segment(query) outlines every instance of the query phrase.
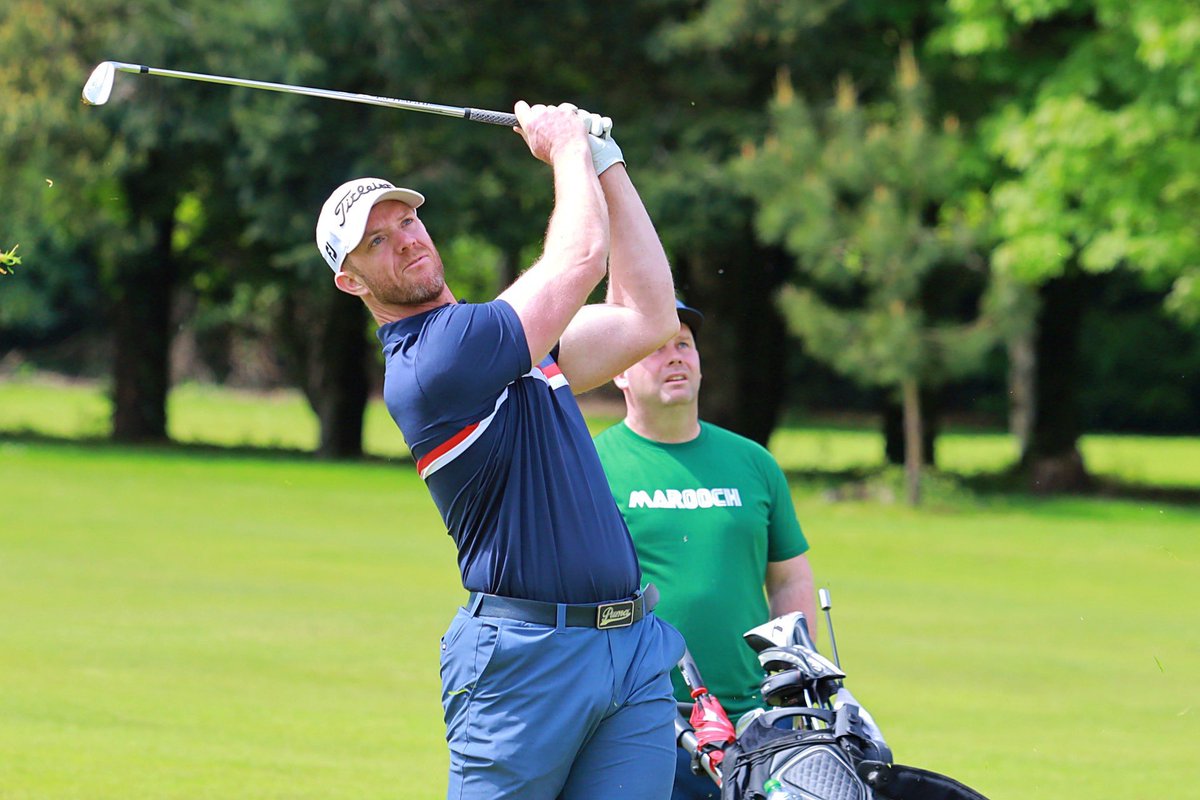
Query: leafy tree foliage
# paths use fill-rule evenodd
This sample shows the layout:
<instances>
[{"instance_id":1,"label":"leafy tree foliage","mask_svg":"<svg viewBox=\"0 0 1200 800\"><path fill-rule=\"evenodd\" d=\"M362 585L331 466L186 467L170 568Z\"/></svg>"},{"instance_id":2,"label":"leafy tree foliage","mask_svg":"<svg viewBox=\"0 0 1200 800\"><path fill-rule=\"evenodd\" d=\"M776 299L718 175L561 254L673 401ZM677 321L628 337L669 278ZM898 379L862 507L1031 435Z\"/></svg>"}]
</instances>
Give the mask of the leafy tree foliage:
<instances>
[{"instance_id":1,"label":"leafy tree foliage","mask_svg":"<svg viewBox=\"0 0 1200 800\"><path fill-rule=\"evenodd\" d=\"M1200 247L1193 216L1200 192L1200 6L1175 0L1127 3L1116 0L996 0L967 0L948 4L949 17L930 42L932 47L960 58L962 68L997 102L983 115L981 141L1003 170L991 194L996 240L993 262L997 270L1043 290L1038 339L1039 380L1034 431L1024 456L1041 488L1076 485L1086 480L1077 442L1081 427L1074 398L1080 319L1095 276L1117 268L1137 271L1151 286L1169 289L1166 305L1186 321L1200 321Z\"/></svg>"},{"instance_id":2,"label":"leafy tree foliage","mask_svg":"<svg viewBox=\"0 0 1200 800\"><path fill-rule=\"evenodd\" d=\"M104 0L82 7L72 3L18 1L7 5L0 32L7 42L3 75L13 94L1 144L16 170L6 176L18 221L28 226L30 250L48 265L41 298L50 311L24 314L23 327L47 330L60 323L55 299L62 296L92 305L78 317L68 305L66 325L101 314L113 337L113 436L126 440L154 440L166 437L167 356L174 324L172 298L179 279L194 268L190 252L177 247L178 213L185 194L202 193L219 185L208 166L229 135L221 103L172 95L161 81L125 76L115 85L111 106L90 109L79 102L80 89L95 63L132 51L152 63L204 63L191 54L202 53L215 67L223 50L238 46L235 4L212 2L203 10L184 11L163 0L135 4Z\"/></svg>"},{"instance_id":3,"label":"leafy tree foliage","mask_svg":"<svg viewBox=\"0 0 1200 800\"><path fill-rule=\"evenodd\" d=\"M0 116L0 196L4 196L5 212L0 218L0 239L20 243L23 257L40 268L22 271L19 280L6 281L0 291L0 355L12 348L52 342L80 329L99 327L89 313L96 304L97 283L87 255L89 246L102 240L109 226L117 223L119 216L109 199L111 186L102 181L88 185L89 172L105 151L105 133L95 119L83 116L77 95L64 96L62 86L82 85L90 68L76 52L87 32L78 18L65 17L67 3L19 1L0 6L0 95L5 101ZM48 148L51 138L62 143L62 151ZM124 155L116 151L108 156L118 162ZM94 199L99 208L88 208Z\"/></svg>"},{"instance_id":4,"label":"leafy tree foliage","mask_svg":"<svg viewBox=\"0 0 1200 800\"><path fill-rule=\"evenodd\" d=\"M132 439L165 436L168 347L179 324L195 331L207 352L221 352L246 334L265 340L293 383L303 387L321 422L323 456L361 453L361 411L378 373L377 347L361 304L335 291L311 239L316 213L330 189L352 176L378 175L419 187L430 199L423 211L460 297L487 298L535 257L552 202L550 181L516 135L494 127L358 105L157 78L120 75L109 107L83 107L78 92L94 64L111 57L173 68L507 110L515 100L570 101L612 115L632 172L659 226L685 296L707 312L705 416L765 442L785 398L788 326L772 299L784 284L796 283L803 325L850 332L838 364L918 375L922 388L956 378L997 335L1010 339L1032 321L1023 299L1039 291L1040 390L1043 396L1029 451L1039 457L1075 452L1080 422L1069 401L1085 303L1104 294L1108 271L1127 271L1164 295L1183 326L1200 319L1193 207L1199 184L1197 9L1181 0L951 0L779 0L661 0L615 4L568 0L558 3L326 0L176 3L171 0L12 0L0 6L1 189L6 201L0 240L34 265L0 282L2 348L57 341L82 330L112 341L116 433ZM903 41L913 41L930 89L920 100L925 128L903 135L904 99L892 94L893 66ZM982 313L976 303L986 272L962 269L960 230L991 218L993 280ZM886 241L899 242L911 274L890 284L867 281ZM902 301L903 314L867 318L865 309L883 307L884 287ZM770 106L782 73L805 103ZM864 190L853 164L871 164L886 197ZM853 81L853 114L835 105L842 75ZM809 141L787 126L806 104ZM970 183L981 189L974 204L947 202ZM877 330L881 344L869 349L854 335ZM812 158L812 175L779 160ZM923 165L903 147L930 147ZM821 212L844 226L821 227ZM957 131L931 121L959 119Z\"/></svg>"},{"instance_id":5,"label":"leafy tree foliage","mask_svg":"<svg viewBox=\"0 0 1200 800\"><path fill-rule=\"evenodd\" d=\"M918 502L922 444L920 397L922 387L936 386L979 369L1000 328L985 316L968 320L940 317L926 296L934 289L942 295L965 273L978 284L980 259L972 255L973 234L966 215L951 204L968 186L957 166L963 146L957 122L951 118L940 127L929 117L927 92L910 49L901 55L893 100L864 107L849 80L843 80L831 107L814 112L784 77L772 108L772 126L762 146L750 151L741 163L746 190L756 198L758 231L768 241L780 243L796 257L800 278L779 293L789 327L816 357L864 385L888 387L903 401L910 503Z\"/></svg>"}]
</instances>

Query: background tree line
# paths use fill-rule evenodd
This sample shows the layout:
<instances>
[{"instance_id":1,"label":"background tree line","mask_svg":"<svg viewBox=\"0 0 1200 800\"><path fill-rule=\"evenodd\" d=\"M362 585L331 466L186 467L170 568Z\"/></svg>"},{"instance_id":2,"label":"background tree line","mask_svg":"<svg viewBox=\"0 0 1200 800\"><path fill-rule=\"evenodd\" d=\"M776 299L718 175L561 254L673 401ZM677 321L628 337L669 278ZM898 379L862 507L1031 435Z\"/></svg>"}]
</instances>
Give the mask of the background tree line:
<instances>
[{"instance_id":1,"label":"background tree line","mask_svg":"<svg viewBox=\"0 0 1200 800\"><path fill-rule=\"evenodd\" d=\"M633 0L622 4L339 0L140 0L9 0L0 11L0 194L5 198L0 250L20 243L21 274L0 279L0 358L16 350L47 362L69 342L67 368L102 363L111 379L114 439L165 440L171 354L182 338L216 381L250 371L238 357L247 341L266 343L271 373L304 391L320 421L322 457L361 454L362 414L379 369L369 321L358 301L334 290L311 238L317 210L333 185L366 173L405 181L431 198L423 213L462 297L486 299L534 258L551 201L549 183L517 137L500 129L374 107L120 74L108 107L85 108L78 94L92 66L105 59L484 108L508 109L516 99L572 102L608 114L669 251L681 291L709 315L704 414L763 442L789 409L855 408L879 412L893 460L932 463L939 420L951 408L1012 415L1030 482L1046 490L1087 481L1077 442L1086 425L1195 432L1200 414L1200 243L1194 214L1200 194L1200 8L1183 0L960 0L956 2L847 0Z\"/></svg>"}]
</instances>

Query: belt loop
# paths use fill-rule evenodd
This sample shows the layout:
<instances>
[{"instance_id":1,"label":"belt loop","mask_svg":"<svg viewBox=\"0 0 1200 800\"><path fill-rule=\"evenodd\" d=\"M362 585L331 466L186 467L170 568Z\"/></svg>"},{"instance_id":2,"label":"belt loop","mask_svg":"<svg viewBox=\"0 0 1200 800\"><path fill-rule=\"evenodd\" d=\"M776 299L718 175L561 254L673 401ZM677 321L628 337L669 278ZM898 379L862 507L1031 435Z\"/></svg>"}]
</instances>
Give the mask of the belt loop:
<instances>
[{"instance_id":1,"label":"belt loop","mask_svg":"<svg viewBox=\"0 0 1200 800\"><path fill-rule=\"evenodd\" d=\"M474 617L478 614L484 598L484 593L480 592L471 592L468 599L468 605L466 609L469 616Z\"/></svg>"},{"instance_id":2,"label":"belt loop","mask_svg":"<svg viewBox=\"0 0 1200 800\"><path fill-rule=\"evenodd\" d=\"M644 611L644 615L651 613L659 600L659 592L656 586L652 583L647 583L642 592L642 599Z\"/></svg>"},{"instance_id":3,"label":"belt loop","mask_svg":"<svg viewBox=\"0 0 1200 800\"><path fill-rule=\"evenodd\" d=\"M560 630L566 627L567 605L562 603L556 603L556 628Z\"/></svg>"}]
</instances>

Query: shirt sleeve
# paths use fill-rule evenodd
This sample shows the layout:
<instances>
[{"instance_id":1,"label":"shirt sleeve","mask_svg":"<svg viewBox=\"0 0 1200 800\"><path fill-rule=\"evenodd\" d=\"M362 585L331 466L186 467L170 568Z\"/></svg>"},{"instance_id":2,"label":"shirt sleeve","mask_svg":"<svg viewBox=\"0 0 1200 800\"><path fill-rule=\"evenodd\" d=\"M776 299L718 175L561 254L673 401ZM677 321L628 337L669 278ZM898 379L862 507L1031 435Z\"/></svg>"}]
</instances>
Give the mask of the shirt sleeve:
<instances>
[{"instance_id":1,"label":"shirt sleeve","mask_svg":"<svg viewBox=\"0 0 1200 800\"><path fill-rule=\"evenodd\" d=\"M526 338L518 316L511 306L501 299L482 304L460 304L449 308L432 321L423 335L421 348L414 362L416 380L426 397L457 404L463 401L478 401L493 397L506 386L528 372L532 367Z\"/></svg>"}]
</instances>

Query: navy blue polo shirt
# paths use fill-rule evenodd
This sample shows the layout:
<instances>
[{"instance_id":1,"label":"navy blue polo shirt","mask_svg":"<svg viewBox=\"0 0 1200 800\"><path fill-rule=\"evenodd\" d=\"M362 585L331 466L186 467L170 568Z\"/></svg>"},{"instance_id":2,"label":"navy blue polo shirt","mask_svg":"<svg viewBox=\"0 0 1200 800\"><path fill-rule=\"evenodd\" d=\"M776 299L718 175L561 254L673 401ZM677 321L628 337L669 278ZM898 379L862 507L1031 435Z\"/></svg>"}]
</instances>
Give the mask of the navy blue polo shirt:
<instances>
[{"instance_id":1,"label":"navy blue polo shirt","mask_svg":"<svg viewBox=\"0 0 1200 800\"><path fill-rule=\"evenodd\" d=\"M457 548L463 584L467 590L554 602L592 603L629 597L639 586L640 573L630 535L614 502L596 450L567 380L551 355L532 367L523 327L514 309L501 299L483 304L450 304L382 326L378 331L386 363L384 399L401 431Z\"/></svg>"}]
</instances>

